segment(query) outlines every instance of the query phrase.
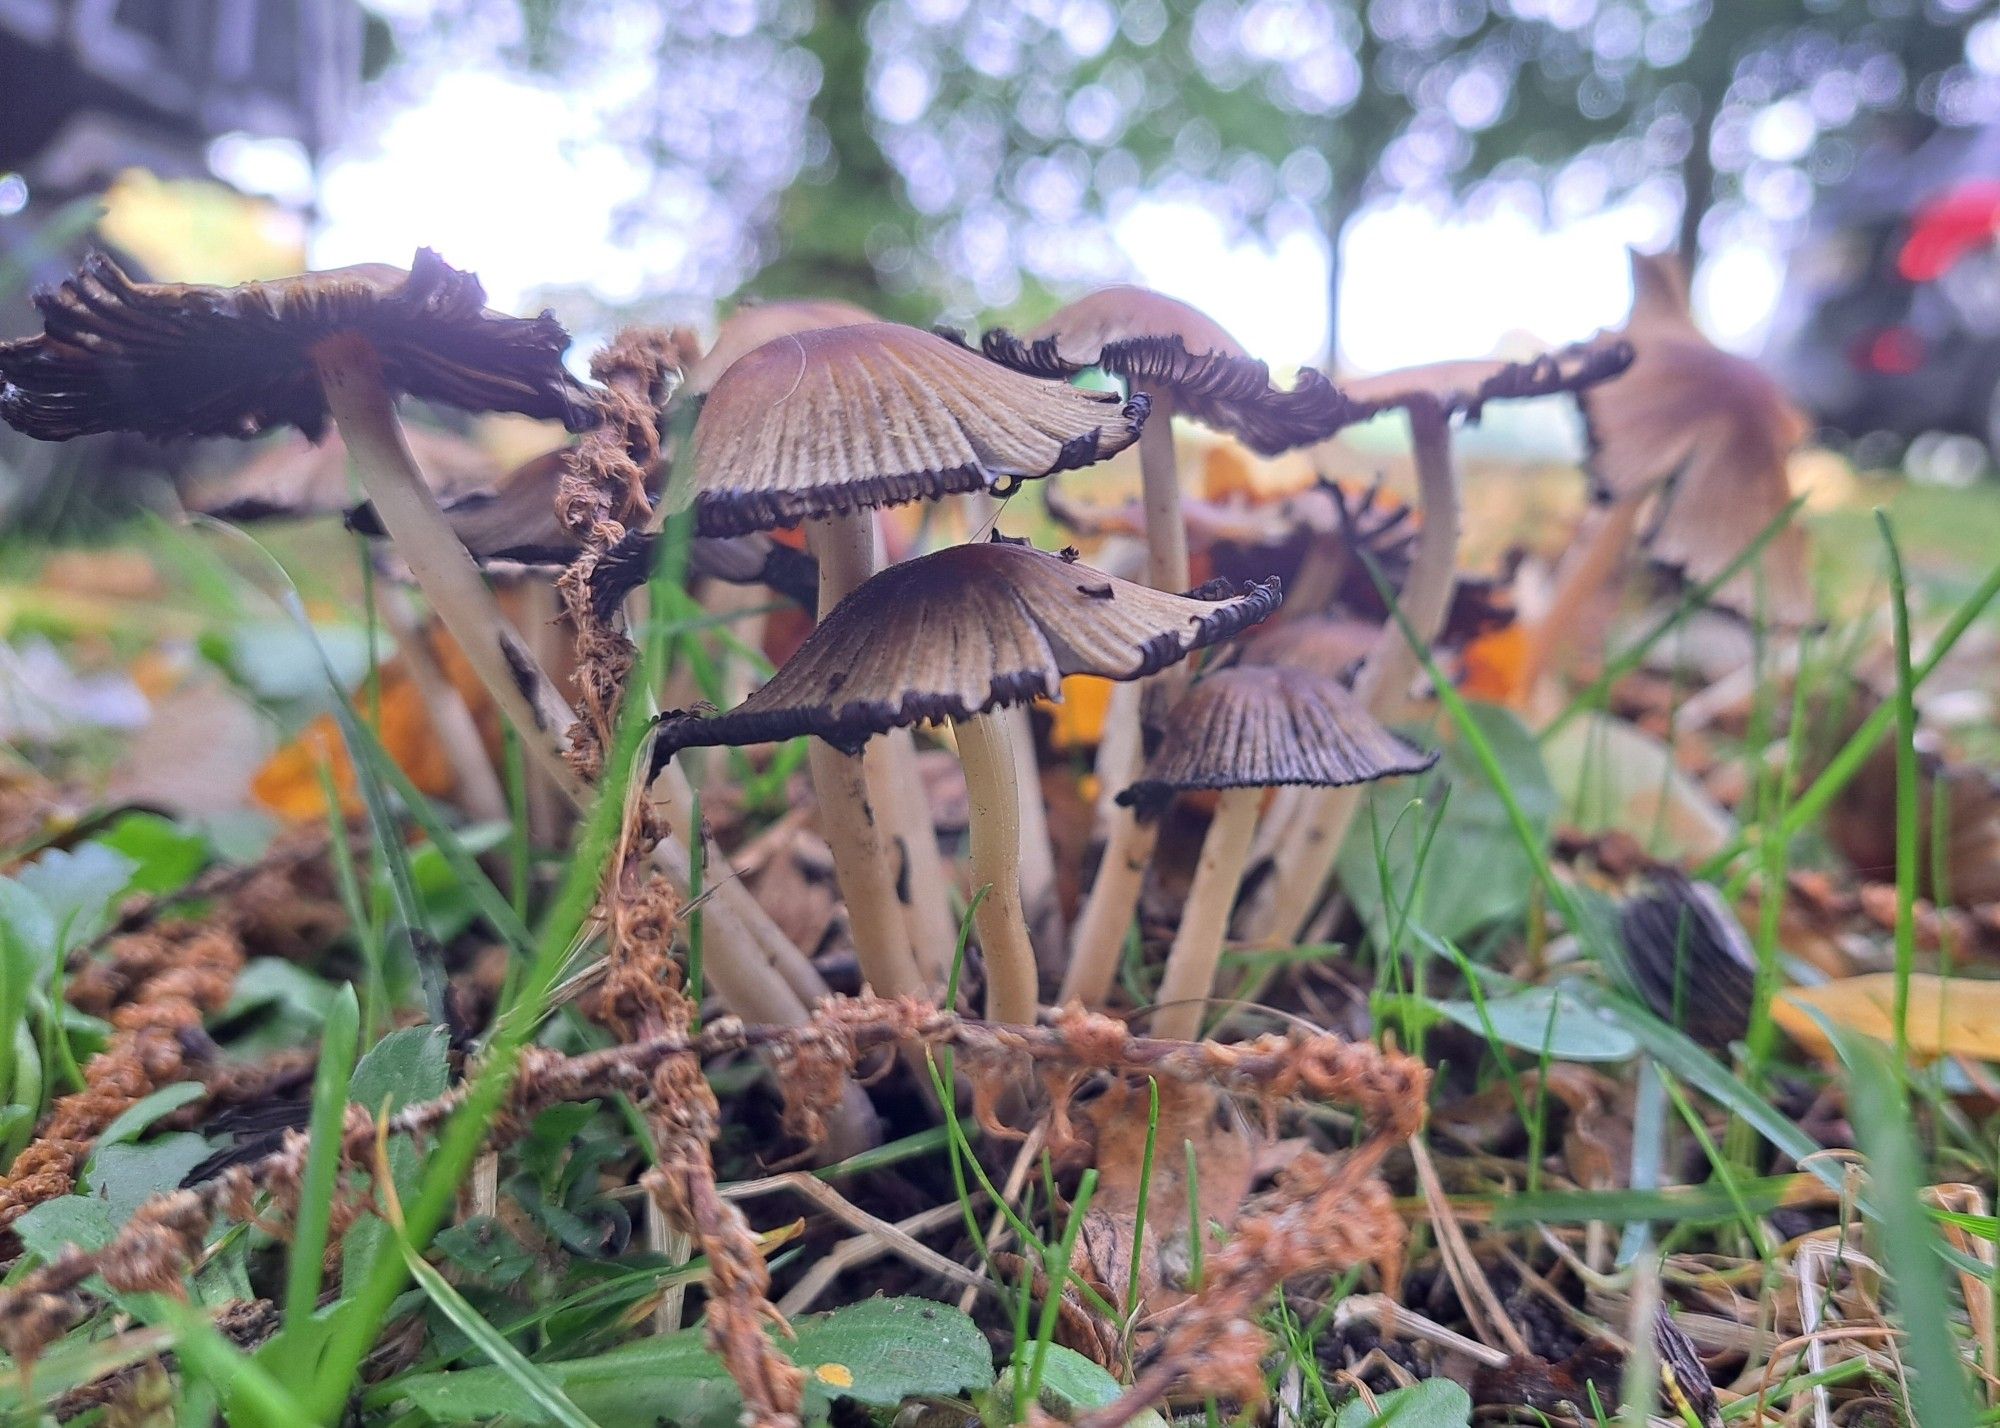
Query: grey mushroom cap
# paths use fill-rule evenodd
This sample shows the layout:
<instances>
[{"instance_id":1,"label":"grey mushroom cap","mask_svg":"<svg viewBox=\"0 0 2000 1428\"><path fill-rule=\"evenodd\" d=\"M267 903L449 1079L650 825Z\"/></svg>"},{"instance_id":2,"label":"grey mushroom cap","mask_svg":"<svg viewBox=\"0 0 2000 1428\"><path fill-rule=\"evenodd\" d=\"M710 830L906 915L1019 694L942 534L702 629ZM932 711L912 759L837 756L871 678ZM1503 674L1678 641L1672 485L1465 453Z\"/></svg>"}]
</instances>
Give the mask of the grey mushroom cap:
<instances>
[{"instance_id":1,"label":"grey mushroom cap","mask_svg":"<svg viewBox=\"0 0 2000 1428\"><path fill-rule=\"evenodd\" d=\"M1113 285L1071 303L1024 338L999 328L985 333L980 348L995 361L1034 376L1067 378L1092 366L1125 379L1133 389L1170 394L1178 411L1204 424L1231 433L1258 452L1270 455L1325 440L1343 427L1372 416L1379 407L1354 400L1315 369L1303 369L1290 390L1273 385L1267 365L1253 357L1217 323L1189 305L1144 288Z\"/></svg>"},{"instance_id":2,"label":"grey mushroom cap","mask_svg":"<svg viewBox=\"0 0 2000 1428\"><path fill-rule=\"evenodd\" d=\"M1139 780L1118 795L1119 801L1148 815L1157 813L1179 792L1293 785L1340 786L1426 771L1438 756L1419 750L1384 728L1339 681L1302 669L1240 664L1202 676L1174 706L1165 724L1165 735Z\"/></svg>"},{"instance_id":3,"label":"grey mushroom cap","mask_svg":"<svg viewBox=\"0 0 2000 1428\"><path fill-rule=\"evenodd\" d=\"M1000 706L1060 695L1060 680L1075 673L1125 680L1145 677L1266 617L1280 602L1277 581L1254 583L1241 590L1207 587L1182 596L1133 584L1018 542L998 541L950 548L893 566L864 582L823 618L796 654L768 682L733 711L708 717L687 713L664 714L658 724L656 756L661 761L685 747L760 743L810 734L851 752L875 735L920 722L967 718Z\"/></svg>"},{"instance_id":4,"label":"grey mushroom cap","mask_svg":"<svg viewBox=\"0 0 2000 1428\"><path fill-rule=\"evenodd\" d=\"M732 535L957 493L996 490L1107 458L1136 441L1148 403L1025 376L934 334L889 322L797 331L769 341L733 362L710 389L694 428L685 472L677 469L668 487L673 509L693 508L699 535Z\"/></svg>"},{"instance_id":5,"label":"grey mushroom cap","mask_svg":"<svg viewBox=\"0 0 2000 1428\"><path fill-rule=\"evenodd\" d=\"M1426 406L1476 421L1486 404L1497 401L1527 400L1564 393L1579 394L1621 375L1633 364L1634 352L1631 343L1602 338L1549 351L1525 360L1487 359L1438 362L1345 381L1347 395L1375 410Z\"/></svg>"},{"instance_id":6,"label":"grey mushroom cap","mask_svg":"<svg viewBox=\"0 0 2000 1428\"><path fill-rule=\"evenodd\" d=\"M34 298L45 325L41 335L0 344L0 417L30 436L52 441L114 430L157 437L248 437L287 424L318 440L330 417L311 351L329 338L353 333L368 340L393 391L471 411L513 412L581 427L591 420L587 393L561 365L569 336L550 313L523 319L489 311L476 276L453 269L428 249L419 251L409 272L375 263L229 287L137 282L101 253L88 259L76 275Z\"/></svg>"},{"instance_id":7,"label":"grey mushroom cap","mask_svg":"<svg viewBox=\"0 0 2000 1428\"><path fill-rule=\"evenodd\" d=\"M1628 973L1650 1008L1705 1046L1720 1048L1745 1035L1750 1024L1757 976L1757 955L1734 915L1713 888L1669 869L1655 874L1653 887L1625 903L1620 912L1620 934Z\"/></svg>"}]
</instances>

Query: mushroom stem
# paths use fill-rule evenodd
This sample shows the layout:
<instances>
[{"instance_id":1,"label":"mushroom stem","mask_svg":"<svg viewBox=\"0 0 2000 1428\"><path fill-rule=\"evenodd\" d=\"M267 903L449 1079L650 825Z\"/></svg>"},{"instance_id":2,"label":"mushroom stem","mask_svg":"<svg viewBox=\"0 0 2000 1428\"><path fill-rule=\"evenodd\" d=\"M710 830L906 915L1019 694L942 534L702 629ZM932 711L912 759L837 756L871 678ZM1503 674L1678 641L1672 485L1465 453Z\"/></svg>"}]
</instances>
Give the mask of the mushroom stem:
<instances>
[{"instance_id":1,"label":"mushroom stem","mask_svg":"<svg viewBox=\"0 0 2000 1428\"><path fill-rule=\"evenodd\" d=\"M1521 689L1530 702L1551 665L1577 633L1576 628L1612 576L1631 541L1647 493L1588 510L1575 539L1559 563L1556 582L1546 611L1531 629L1523 665Z\"/></svg>"},{"instance_id":2,"label":"mushroom stem","mask_svg":"<svg viewBox=\"0 0 2000 1428\"><path fill-rule=\"evenodd\" d=\"M409 449L375 350L364 339L350 333L323 340L312 354L330 410L378 515L421 589L503 715L519 731L528 754L575 803L582 807L588 796L584 784L559 753L560 731L547 728L537 714L535 697L522 686L547 681L512 635L492 594L466 550L442 514Z\"/></svg>"},{"instance_id":3,"label":"mushroom stem","mask_svg":"<svg viewBox=\"0 0 2000 1428\"><path fill-rule=\"evenodd\" d=\"M1409 410L1422 520L1408 576L1397 601L1414 637L1428 647L1441 631L1455 585L1460 526L1460 511L1447 410L1433 401L1413 403ZM1365 784L1313 790L1301 804L1295 832L1277 849L1271 894L1256 928L1258 940L1285 944L1299 936L1332 873L1341 847L1365 791ZM1354 693L1371 715L1386 722L1399 710L1419 664L1418 654L1392 616L1385 624L1355 680Z\"/></svg>"},{"instance_id":4,"label":"mushroom stem","mask_svg":"<svg viewBox=\"0 0 2000 1428\"><path fill-rule=\"evenodd\" d=\"M894 837L902 852L903 883L909 897L904 911L917 967L938 998L947 985L960 926L949 902L953 881L938 844L934 815L918 765L913 735L909 729L896 729L869 744L864 754L871 791L883 797Z\"/></svg>"},{"instance_id":5,"label":"mushroom stem","mask_svg":"<svg viewBox=\"0 0 2000 1428\"><path fill-rule=\"evenodd\" d=\"M863 975L879 996L924 996L929 990L918 968L897 887L896 870L884 846L889 810L885 805L879 816L870 793L863 760L814 738L809 745L809 766L821 813L821 830L829 846ZM853 512L806 523L807 541L819 564L819 607L822 619L873 572L873 519L867 512Z\"/></svg>"},{"instance_id":6,"label":"mushroom stem","mask_svg":"<svg viewBox=\"0 0 2000 1428\"><path fill-rule=\"evenodd\" d=\"M1148 545L1147 581L1153 588L1178 592L1190 588L1190 566L1172 424L1173 404L1169 392L1149 391L1151 405L1139 437L1143 505Z\"/></svg>"},{"instance_id":7,"label":"mushroom stem","mask_svg":"<svg viewBox=\"0 0 2000 1428\"><path fill-rule=\"evenodd\" d=\"M1020 851L1019 800L1011 741L1002 721L989 712L953 724L966 781L970 808L970 857L974 886L989 889L973 917L986 967L986 1019L997 1024L1028 1024L1034 1020L1038 997L1036 965L1024 918L1019 877Z\"/></svg>"},{"instance_id":8,"label":"mushroom stem","mask_svg":"<svg viewBox=\"0 0 2000 1428\"><path fill-rule=\"evenodd\" d=\"M1024 912L1039 959L1048 963L1052 975L1060 972L1067 939L1059 893L1055 861L1030 715L1026 706L1015 705L996 712L1005 722L1014 759L1020 822L1020 876Z\"/></svg>"},{"instance_id":9,"label":"mushroom stem","mask_svg":"<svg viewBox=\"0 0 2000 1428\"><path fill-rule=\"evenodd\" d=\"M385 588L380 609L428 713L435 738L439 741L453 772L458 801L469 816L483 822L508 820L509 815L506 797L470 710L437 662L428 639L401 588Z\"/></svg>"},{"instance_id":10,"label":"mushroom stem","mask_svg":"<svg viewBox=\"0 0 2000 1428\"><path fill-rule=\"evenodd\" d=\"M1169 955L1156 999L1158 1007L1151 1022L1154 1036L1191 1041L1199 1035L1205 1004L1212 993L1228 921L1242 879L1265 790L1256 786L1223 790L1202 846L1194 878Z\"/></svg>"},{"instance_id":11,"label":"mushroom stem","mask_svg":"<svg viewBox=\"0 0 2000 1428\"><path fill-rule=\"evenodd\" d=\"M1087 1008L1105 1005L1119 964L1157 838L1157 823L1139 820L1129 807L1114 807L1108 840L1072 937L1070 961L1058 992L1060 1005L1080 1000Z\"/></svg>"}]
</instances>

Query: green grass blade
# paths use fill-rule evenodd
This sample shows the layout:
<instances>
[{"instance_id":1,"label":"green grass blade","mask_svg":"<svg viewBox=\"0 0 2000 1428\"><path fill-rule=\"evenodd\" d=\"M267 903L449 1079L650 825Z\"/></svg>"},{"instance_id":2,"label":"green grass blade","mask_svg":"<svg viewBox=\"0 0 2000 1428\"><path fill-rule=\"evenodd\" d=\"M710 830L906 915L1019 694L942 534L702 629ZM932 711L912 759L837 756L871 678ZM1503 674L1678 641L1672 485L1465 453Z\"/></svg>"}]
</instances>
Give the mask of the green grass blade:
<instances>
[{"instance_id":1,"label":"green grass blade","mask_svg":"<svg viewBox=\"0 0 2000 1428\"><path fill-rule=\"evenodd\" d=\"M208 1382L230 1410L229 1422L256 1425L260 1428L291 1428L317 1421L281 1381L242 1352L197 1307L164 1295L147 1295L141 1300L146 1316L165 1325L174 1333L176 1354L184 1373Z\"/></svg>"},{"instance_id":2,"label":"green grass blade","mask_svg":"<svg viewBox=\"0 0 2000 1428\"><path fill-rule=\"evenodd\" d=\"M292 1378L304 1382L312 1365L298 1361L307 1327L315 1313L321 1286L331 1210L340 1163L348 1086L357 1053L360 1013L353 987L345 986L335 996L328 1007L313 1086L308 1149L288 1259L283 1325L279 1336Z\"/></svg>"},{"instance_id":3,"label":"green grass blade","mask_svg":"<svg viewBox=\"0 0 2000 1428\"><path fill-rule=\"evenodd\" d=\"M1917 869L1919 779L1915 746L1916 718L1910 648L1908 594L1900 552L1887 513L1878 508L1874 514L1886 551L1890 585L1897 684L1894 701L1896 785L1895 840L1896 853L1895 882L1896 895L1893 1028L1897 1067L1908 1067L1908 1021L1909 988L1915 960L1914 902Z\"/></svg>"},{"instance_id":4,"label":"green grass blade","mask_svg":"<svg viewBox=\"0 0 2000 1428\"><path fill-rule=\"evenodd\" d=\"M1877 1045L1837 1027L1828 1026L1836 1048L1848 1070L1848 1103L1862 1150L1867 1158L1883 1262L1893 1282L1895 1307L1907 1335L1902 1352L1913 1371L1910 1387L1915 1422L1926 1424L1971 1424L1978 1421L1948 1309L1948 1289L1939 1239L1920 1197L1927 1180L1920 1148L1911 1132L1911 1112L1899 1069Z\"/></svg>"}]
</instances>

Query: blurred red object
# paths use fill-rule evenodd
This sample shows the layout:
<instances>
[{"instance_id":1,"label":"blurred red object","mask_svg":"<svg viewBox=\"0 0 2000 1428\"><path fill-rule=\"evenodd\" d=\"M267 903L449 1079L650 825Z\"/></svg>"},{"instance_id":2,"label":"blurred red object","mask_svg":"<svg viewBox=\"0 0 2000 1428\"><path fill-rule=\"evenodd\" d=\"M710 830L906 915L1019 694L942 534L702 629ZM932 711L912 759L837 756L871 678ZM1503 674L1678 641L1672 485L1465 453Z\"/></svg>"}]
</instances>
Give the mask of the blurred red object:
<instances>
[{"instance_id":1,"label":"blurred red object","mask_svg":"<svg viewBox=\"0 0 2000 1428\"><path fill-rule=\"evenodd\" d=\"M1975 180L1954 187L1923 204L1915 214L1912 230L1897 255L1898 275L1913 283L1934 282L1951 270L1961 259L2000 237L2000 180Z\"/></svg>"}]
</instances>

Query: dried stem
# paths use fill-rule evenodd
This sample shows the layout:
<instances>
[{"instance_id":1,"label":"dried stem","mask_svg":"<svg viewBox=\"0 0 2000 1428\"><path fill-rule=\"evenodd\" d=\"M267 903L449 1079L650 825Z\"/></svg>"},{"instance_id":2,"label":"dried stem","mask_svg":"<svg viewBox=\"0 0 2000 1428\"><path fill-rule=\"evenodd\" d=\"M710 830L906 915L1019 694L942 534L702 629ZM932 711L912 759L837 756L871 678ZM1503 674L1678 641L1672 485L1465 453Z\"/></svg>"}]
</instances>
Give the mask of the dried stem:
<instances>
[{"instance_id":1,"label":"dried stem","mask_svg":"<svg viewBox=\"0 0 2000 1428\"><path fill-rule=\"evenodd\" d=\"M959 755L964 769L970 805L971 866L975 886L989 889L973 916L985 962L987 1018L993 1022L1017 1024L1032 1021L1038 999L1036 961L1024 920L1019 872L1020 854L1019 795L1015 777L1016 765L1006 726L996 714L990 713L953 723Z\"/></svg>"}]
</instances>

